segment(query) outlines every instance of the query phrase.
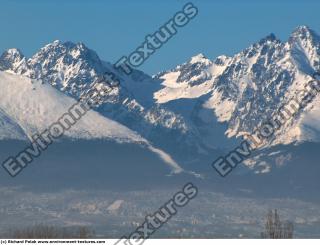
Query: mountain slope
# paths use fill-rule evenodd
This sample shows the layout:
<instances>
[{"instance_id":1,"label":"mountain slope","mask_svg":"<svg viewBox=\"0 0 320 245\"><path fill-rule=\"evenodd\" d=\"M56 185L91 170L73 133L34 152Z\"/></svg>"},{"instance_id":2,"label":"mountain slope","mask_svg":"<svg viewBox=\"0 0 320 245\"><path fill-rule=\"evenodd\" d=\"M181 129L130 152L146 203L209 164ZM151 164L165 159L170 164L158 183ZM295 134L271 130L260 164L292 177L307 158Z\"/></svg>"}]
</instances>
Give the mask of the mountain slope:
<instances>
[{"instance_id":1,"label":"mountain slope","mask_svg":"<svg viewBox=\"0 0 320 245\"><path fill-rule=\"evenodd\" d=\"M36 133L39 134L50 127L51 124L57 122L60 117L67 112L70 107L76 103L75 100L58 91L51 86L39 80L35 80L22 76L6 73L8 72L0 72L0 121L5 127L0 132L5 131L0 137L7 139L22 139L29 138ZM118 123L105 117L94 111L89 111L73 126L65 132L64 136L73 139L104 139L118 143L129 143L141 145L157 155L176 172L180 172L182 170L178 164L167 154L161 150L154 147L145 139L138 134Z\"/></svg>"},{"instance_id":2,"label":"mountain slope","mask_svg":"<svg viewBox=\"0 0 320 245\"><path fill-rule=\"evenodd\" d=\"M41 132L57 121L76 101L59 92L47 84L43 83L39 80L34 80L24 77L6 73L0 71L0 84L1 88L0 95L0 108L14 120L24 131L29 136ZM121 142L147 142L143 138L127 128L111 120L101 116L97 113L93 111L89 111L76 125L66 132L66 136L74 138L107 138L119 140Z\"/></svg>"},{"instance_id":3,"label":"mountain slope","mask_svg":"<svg viewBox=\"0 0 320 245\"><path fill-rule=\"evenodd\" d=\"M0 140L12 139L23 140L27 139L27 138L23 130L19 125L18 123L17 123L11 118L1 109L0 110Z\"/></svg>"}]
</instances>

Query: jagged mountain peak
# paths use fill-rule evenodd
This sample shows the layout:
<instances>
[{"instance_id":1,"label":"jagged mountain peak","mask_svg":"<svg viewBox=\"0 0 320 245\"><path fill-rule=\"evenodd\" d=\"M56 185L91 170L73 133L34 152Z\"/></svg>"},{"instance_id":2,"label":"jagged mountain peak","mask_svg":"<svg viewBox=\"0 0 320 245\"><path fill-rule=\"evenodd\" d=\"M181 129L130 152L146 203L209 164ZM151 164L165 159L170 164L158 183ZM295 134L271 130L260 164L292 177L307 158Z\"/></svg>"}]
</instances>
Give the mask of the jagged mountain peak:
<instances>
[{"instance_id":1,"label":"jagged mountain peak","mask_svg":"<svg viewBox=\"0 0 320 245\"><path fill-rule=\"evenodd\" d=\"M290 48L291 55L301 70L302 70L306 73L311 74L320 69L320 36L314 31L310 28L306 26L298 26L292 33L289 39L288 44Z\"/></svg>"},{"instance_id":2,"label":"jagged mountain peak","mask_svg":"<svg viewBox=\"0 0 320 245\"><path fill-rule=\"evenodd\" d=\"M301 25L294 29L292 33L291 32L291 36L298 36L303 37L301 36L309 37L315 35L317 35L310 27L305 25Z\"/></svg>"},{"instance_id":3,"label":"jagged mountain peak","mask_svg":"<svg viewBox=\"0 0 320 245\"><path fill-rule=\"evenodd\" d=\"M292 45L293 43L300 42L309 42L313 45L315 45L320 42L320 36L313 30L310 27L306 26L299 26L292 32L289 39L289 43Z\"/></svg>"},{"instance_id":4,"label":"jagged mountain peak","mask_svg":"<svg viewBox=\"0 0 320 245\"><path fill-rule=\"evenodd\" d=\"M11 49L7 49L6 52L5 50L3 54L14 56L18 56L23 58L24 56L23 54L19 49L15 48L9 48Z\"/></svg>"},{"instance_id":5,"label":"jagged mountain peak","mask_svg":"<svg viewBox=\"0 0 320 245\"><path fill-rule=\"evenodd\" d=\"M87 48L85 44L80 42L78 43L74 43L69 41L65 42L59 41L61 40L57 40L53 42L48 44L39 50L30 60L43 59L43 58L52 59L57 59L64 56L68 56L68 59L63 60L66 61L69 59L82 59L87 61L88 62L96 63L97 65L101 65L101 61L99 57L96 52L88 48Z\"/></svg>"},{"instance_id":6,"label":"jagged mountain peak","mask_svg":"<svg viewBox=\"0 0 320 245\"><path fill-rule=\"evenodd\" d=\"M3 53L0 57L0 70L15 70L20 64L25 57L22 52L18 49L14 48L12 48L3 52Z\"/></svg>"},{"instance_id":7,"label":"jagged mountain peak","mask_svg":"<svg viewBox=\"0 0 320 245\"><path fill-rule=\"evenodd\" d=\"M63 41L59 40L55 40L50 43L46 44L42 49L41 47L41 50L50 48L55 47L63 46L67 48L72 48L78 46L78 47L82 47L86 49L88 49L85 45L84 43L80 42L76 43L71 41Z\"/></svg>"},{"instance_id":8,"label":"jagged mountain peak","mask_svg":"<svg viewBox=\"0 0 320 245\"><path fill-rule=\"evenodd\" d=\"M258 41L254 43L236 55L235 56L234 58L240 57L240 59L243 59L244 57L249 59L263 55L265 55L271 51L273 53L275 49L279 49L280 50L283 48L284 44L274 35L276 34L271 33Z\"/></svg>"},{"instance_id":9,"label":"jagged mountain peak","mask_svg":"<svg viewBox=\"0 0 320 245\"><path fill-rule=\"evenodd\" d=\"M211 75L209 71L214 63L209 59L207 58L201 53L199 54L194 56L186 62L181 65L179 65L174 69L170 71L170 76L169 80L168 77L163 77L163 75L167 73L165 72L159 73L155 78L163 80L167 80L169 84L173 77L175 81L175 83L179 83L183 84L186 83L190 85L188 86L192 86L200 84L204 81L211 78L210 77Z\"/></svg>"},{"instance_id":10,"label":"jagged mountain peak","mask_svg":"<svg viewBox=\"0 0 320 245\"><path fill-rule=\"evenodd\" d=\"M270 47L280 45L282 44L281 40L277 38L275 34L273 33L271 33L267 35L251 45L246 49L244 50L253 49L261 49L261 47L269 46Z\"/></svg>"},{"instance_id":11,"label":"jagged mountain peak","mask_svg":"<svg viewBox=\"0 0 320 245\"><path fill-rule=\"evenodd\" d=\"M63 42L59 40L55 40L42 48L28 60L26 69L21 70L20 74L22 74L37 79L42 79L61 90L67 91L68 94L74 97L78 97L83 88L88 89L99 73L100 75L105 69L103 64L96 52L86 47L83 43Z\"/></svg>"},{"instance_id":12,"label":"jagged mountain peak","mask_svg":"<svg viewBox=\"0 0 320 245\"><path fill-rule=\"evenodd\" d=\"M211 63L211 62L204 54L200 53L194 56L190 59L189 63L193 64L198 63L202 63L207 65Z\"/></svg>"},{"instance_id":13,"label":"jagged mountain peak","mask_svg":"<svg viewBox=\"0 0 320 245\"><path fill-rule=\"evenodd\" d=\"M220 66L226 65L232 58L228 56L224 55L221 55L219 56L215 59L213 63Z\"/></svg>"},{"instance_id":14,"label":"jagged mountain peak","mask_svg":"<svg viewBox=\"0 0 320 245\"><path fill-rule=\"evenodd\" d=\"M273 42L277 43L281 41L276 37L277 36L273 33L270 33L270 34L260 40L259 43L260 44L268 43Z\"/></svg>"}]
</instances>

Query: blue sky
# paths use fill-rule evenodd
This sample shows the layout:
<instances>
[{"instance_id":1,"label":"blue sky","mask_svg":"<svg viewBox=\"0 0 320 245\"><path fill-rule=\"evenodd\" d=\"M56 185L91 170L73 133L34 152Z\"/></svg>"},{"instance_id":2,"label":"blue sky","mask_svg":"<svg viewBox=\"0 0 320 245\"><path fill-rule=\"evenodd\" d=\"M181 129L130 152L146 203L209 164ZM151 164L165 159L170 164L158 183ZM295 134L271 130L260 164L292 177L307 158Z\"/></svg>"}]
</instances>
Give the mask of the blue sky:
<instances>
[{"instance_id":1,"label":"blue sky","mask_svg":"<svg viewBox=\"0 0 320 245\"><path fill-rule=\"evenodd\" d=\"M0 0L0 22L1 28L0 51L17 46L28 58L42 46L57 39L64 41L83 42L90 48L95 50L102 59L112 62L117 61L121 56L130 54L143 42L146 35L153 33L183 7L187 1L181 0L113 0L108 1L92 0L60 0L56 1L40 0L19 1L15 0ZM320 34L320 1L270 0L263 1L243 0L225 0L221 1L199 0L192 1L199 8L199 15L185 27L181 28L176 36L175 36L143 64L140 69L150 74L173 68L177 65L184 62L194 55L201 53L212 59L221 54L231 55L243 49L272 32L282 40L286 40L294 28L300 25L308 25Z\"/></svg>"}]
</instances>

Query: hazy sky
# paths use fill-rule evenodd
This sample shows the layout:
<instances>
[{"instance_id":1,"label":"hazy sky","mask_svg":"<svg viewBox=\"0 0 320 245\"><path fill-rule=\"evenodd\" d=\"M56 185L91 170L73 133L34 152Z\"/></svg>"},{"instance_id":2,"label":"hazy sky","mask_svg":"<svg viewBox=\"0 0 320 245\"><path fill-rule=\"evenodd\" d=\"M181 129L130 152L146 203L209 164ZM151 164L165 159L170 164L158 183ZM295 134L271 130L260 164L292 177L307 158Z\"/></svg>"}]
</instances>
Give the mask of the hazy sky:
<instances>
[{"instance_id":1,"label":"hazy sky","mask_svg":"<svg viewBox=\"0 0 320 245\"><path fill-rule=\"evenodd\" d=\"M0 0L0 24L1 28L0 51L14 47L19 48L25 55L29 57L44 45L57 39L64 41L83 42L90 48L96 51L101 58L110 62L114 62L123 55L127 55L133 51L143 42L146 35L153 33L183 7L187 1L179 0L116 0L112 1L88 0L60 0L56 1L40 0ZM223 0L219 1L199 0L192 1L199 8L199 14L187 26L180 29L174 37L143 64L140 69L150 74L173 68L177 65L184 62L194 55L201 53L212 59L221 54L231 55L243 49L272 32L282 40L286 40L294 28L300 25L308 25L320 34L320 1L270 0L261 1L239 0Z\"/></svg>"}]
</instances>

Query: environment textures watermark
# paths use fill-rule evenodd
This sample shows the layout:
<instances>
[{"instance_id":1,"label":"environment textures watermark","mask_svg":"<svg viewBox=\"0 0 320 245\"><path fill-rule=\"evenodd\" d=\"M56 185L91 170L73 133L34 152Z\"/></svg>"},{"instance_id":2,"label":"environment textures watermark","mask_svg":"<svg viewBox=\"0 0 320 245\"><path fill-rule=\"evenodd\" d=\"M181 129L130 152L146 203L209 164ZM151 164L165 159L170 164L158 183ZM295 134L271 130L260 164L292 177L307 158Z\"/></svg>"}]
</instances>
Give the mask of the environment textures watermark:
<instances>
[{"instance_id":1,"label":"environment textures watermark","mask_svg":"<svg viewBox=\"0 0 320 245\"><path fill-rule=\"evenodd\" d=\"M68 109L66 113L61 116L57 121L53 123L45 130L39 134L35 134L31 136L31 144L23 150L18 153L15 157L11 156L2 163L3 168L13 177L16 176L36 158L37 158L56 140L64 135L66 131L70 130L78 121L86 115L88 111L95 107L101 101L115 88L120 86L120 80L114 72L109 71L104 73L85 95L85 97L81 98ZM145 60L165 43L173 36L177 33L178 28L187 25L198 13L198 9L191 3L187 3L183 8L183 10L176 13L167 23L160 27L160 29L152 35L147 35L143 44L130 54L128 59L125 55L113 65L114 70L123 71L128 75L132 73L134 67L142 65Z\"/></svg>"},{"instance_id":2,"label":"environment textures watermark","mask_svg":"<svg viewBox=\"0 0 320 245\"><path fill-rule=\"evenodd\" d=\"M144 222L131 233L128 237L124 236L113 245L142 245L146 239L147 239L159 229L175 215L178 213L178 209L187 205L189 201L193 199L197 196L198 192L198 188L192 183L188 183L183 187L182 191L177 192L175 195L154 213L146 216Z\"/></svg>"},{"instance_id":3,"label":"environment textures watermark","mask_svg":"<svg viewBox=\"0 0 320 245\"><path fill-rule=\"evenodd\" d=\"M293 98L290 99L287 103L280 107L280 109L274 113L270 119L263 123L255 130L253 134L248 134L244 135L244 139L238 147L231 151L225 156L220 157L212 163L212 167L223 177L227 176L238 164L242 162L251 155L253 151L262 146L264 142L268 140L272 136L288 121L294 117L297 113L308 105L316 96L320 91L320 81L316 78L320 76L320 73L315 73L312 80L307 83L304 89L298 91Z\"/></svg>"}]
</instances>

